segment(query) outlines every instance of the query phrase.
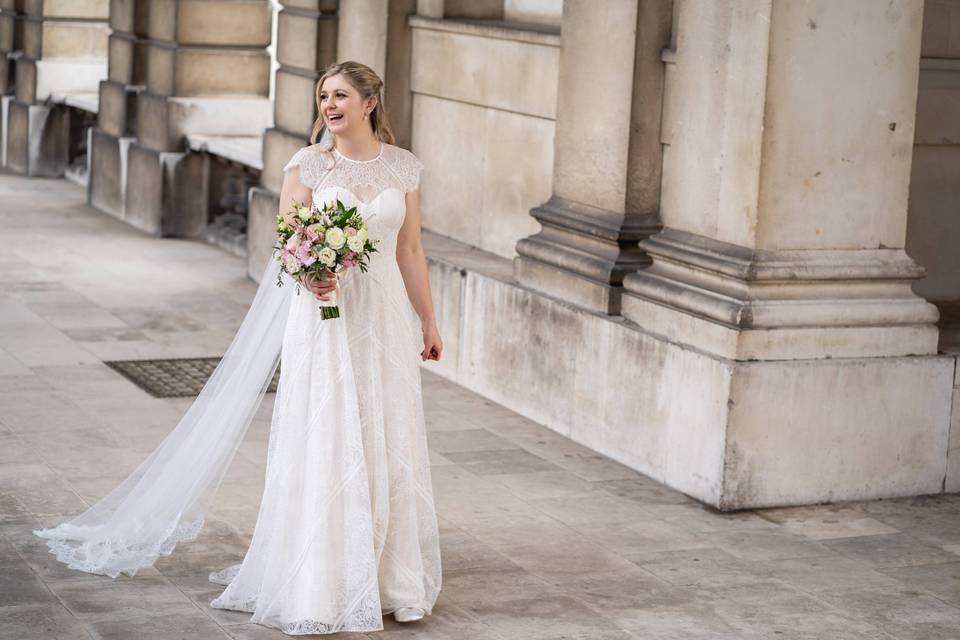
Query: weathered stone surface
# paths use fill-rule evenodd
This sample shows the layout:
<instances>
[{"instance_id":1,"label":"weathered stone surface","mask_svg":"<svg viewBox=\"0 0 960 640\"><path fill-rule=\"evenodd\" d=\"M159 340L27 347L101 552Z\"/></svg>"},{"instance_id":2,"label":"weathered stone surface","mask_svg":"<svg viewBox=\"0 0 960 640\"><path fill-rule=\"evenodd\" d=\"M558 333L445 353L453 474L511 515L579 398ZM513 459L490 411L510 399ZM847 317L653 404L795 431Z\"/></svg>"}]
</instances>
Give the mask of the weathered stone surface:
<instances>
[{"instance_id":1,"label":"weathered stone surface","mask_svg":"<svg viewBox=\"0 0 960 640\"><path fill-rule=\"evenodd\" d=\"M91 169L89 187L89 200L91 205L120 219L124 218L126 199L127 151L133 138L121 138L95 127L92 132L91 161Z\"/></svg>"},{"instance_id":2,"label":"weathered stone surface","mask_svg":"<svg viewBox=\"0 0 960 640\"><path fill-rule=\"evenodd\" d=\"M281 65L297 68L312 73L324 68L337 59L337 24L336 17L332 15L321 15L299 12L281 11L278 17L278 30L277 59Z\"/></svg>"}]
</instances>

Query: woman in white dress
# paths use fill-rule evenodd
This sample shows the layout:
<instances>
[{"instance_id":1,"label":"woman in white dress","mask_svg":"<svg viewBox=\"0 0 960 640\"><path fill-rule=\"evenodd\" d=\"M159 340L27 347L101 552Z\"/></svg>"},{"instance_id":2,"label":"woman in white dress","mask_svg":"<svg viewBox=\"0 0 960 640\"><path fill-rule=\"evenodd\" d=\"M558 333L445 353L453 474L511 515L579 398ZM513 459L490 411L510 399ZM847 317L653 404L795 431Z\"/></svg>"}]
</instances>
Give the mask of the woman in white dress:
<instances>
[{"instance_id":1,"label":"woman in white dress","mask_svg":"<svg viewBox=\"0 0 960 640\"><path fill-rule=\"evenodd\" d=\"M293 198L317 206L336 198L360 211L377 246L365 273L353 267L336 280L301 282L306 291L296 295L294 281L271 260L246 318L217 369L176 429L122 485L78 517L55 528L39 531L57 557L73 568L113 576L134 573L198 534L212 495L280 359L281 373L271 424L264 492L252 540L242 563L211 574L210 579L227 587L211 606L252 612L252 622L277 628L290 635L381 630L385 613L404 623L430 615L441 586L439 535L432 491L422 403L419 360L438 360L443 350L433 312L425 257L421 245L418 196L421 162L410 152L395 145L383 103L381 79L366 65L350 61L331 65L316 83L318 117L309 146L299 149L287 163L280 201L282 215ZM324 321L318 307L334 294L341 317Z\"/></svg>"}]
</instances>

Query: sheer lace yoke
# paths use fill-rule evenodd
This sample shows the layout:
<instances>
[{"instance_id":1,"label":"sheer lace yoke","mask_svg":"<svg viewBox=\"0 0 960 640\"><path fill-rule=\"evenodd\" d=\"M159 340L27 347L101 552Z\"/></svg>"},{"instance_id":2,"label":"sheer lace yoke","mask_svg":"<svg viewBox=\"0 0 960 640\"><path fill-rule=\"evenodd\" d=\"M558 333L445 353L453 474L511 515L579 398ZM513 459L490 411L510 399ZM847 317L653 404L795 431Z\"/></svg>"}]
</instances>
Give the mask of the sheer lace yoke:
<instances>
[{"instance_id":1,"label":"sheer lace yoke","mask_svg":"<svg viewBox=\"0 0 960 640\"><path fill-rule=\"evenodd\" d=\"M386 191L392 188L404 193L419 189L419 177L423 165L413 153L405 149L382 141L380 153L370 160L353 160L344 156L336 149L329 151L321 150L321 143L304 147L297 151L286 165L284 171L296 166L300 166L300 181L312 190L315 198L325 187L334 187L348 191L364 204L370 204Z\"/></svg>"}]
</instances>

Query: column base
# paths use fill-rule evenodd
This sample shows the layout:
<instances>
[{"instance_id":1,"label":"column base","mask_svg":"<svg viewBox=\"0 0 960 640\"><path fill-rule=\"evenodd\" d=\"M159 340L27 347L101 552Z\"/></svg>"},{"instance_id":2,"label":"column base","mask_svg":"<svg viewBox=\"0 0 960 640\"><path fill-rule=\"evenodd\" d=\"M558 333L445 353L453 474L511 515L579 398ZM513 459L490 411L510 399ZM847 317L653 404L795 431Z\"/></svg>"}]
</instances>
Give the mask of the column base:
<instances>
[{"instance_id":1,"label":"column base","mask_svg":"<svg viewBox=\"0 0 960 640\"><path fill-rule=\"evenodd\" d=\"M668 229L640 243L653 259L652 266L624 277L623 317L671 341L683 343L732 360L774 360L812 358L925 355L937 353L937 309L911 292L910 283L923 275L923 270L900 249L858 250L756 251L675 230Z\"/></svg>"},{"instance_id":2,"label":"column base","mask_svg":"<svg viewBox=\"0 0 960 640\"><path fill-rule=\"evenodd\" d=\"M612 315L619 315L623 279L625 275L649 264L649 259L636 244L660 229L655 215L627 215L584 205L553 196L547 203L530 211L531 215L542 224L541 232L518 241L516 248L518 255L514 262L515 277L523 285L592 311Z\"/></svg>"},{"instance_id":3,"label":"column base","mask_svg":"<svg viewBox=\"0 0 960 640\"><path fill-rule=\"evenodd\" d=\"M26 103L15 99L8 102L5 125L6 153L6 166L11 172L32 177L62 177L67 163L69 136L69 123L67 111L61 107Z\"/></svg>"},{"instance_id":4,"label":"column base","mask_svg":"<svg viewBox=\"0 0 960 640\"><path fill-rule=\"evenodd\" d=\"M127 182L125 193L124 220L133 226L155 236L198 237L207 225L208 161L204 154L189 154L158 151L134 142L129 147Z\"/></svg>"}]
</instances>

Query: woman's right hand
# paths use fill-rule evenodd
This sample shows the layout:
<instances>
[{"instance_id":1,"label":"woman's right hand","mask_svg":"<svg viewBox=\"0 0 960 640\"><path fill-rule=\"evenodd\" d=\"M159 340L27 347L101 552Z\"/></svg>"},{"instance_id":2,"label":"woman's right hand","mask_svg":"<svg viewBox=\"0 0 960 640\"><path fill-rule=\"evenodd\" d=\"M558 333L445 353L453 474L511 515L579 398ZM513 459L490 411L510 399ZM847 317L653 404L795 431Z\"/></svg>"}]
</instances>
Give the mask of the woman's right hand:
<instances>
[{"instance_id":1,"label":"woman's right hand","mask_svg":"<svg viewBox=\"0 0 960 640\"><path fill-rule=\"evenodd\" d=\"M329 271L327 279L319 279L310 274L304 275L301 280L303 285L320 300L329 300L329 293L336 289L337 285L337 275Z\"/></svg>"}]
</instances>

